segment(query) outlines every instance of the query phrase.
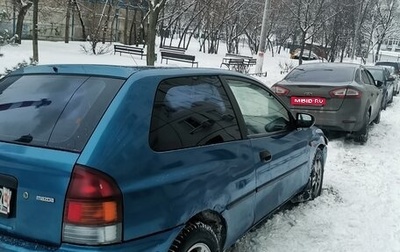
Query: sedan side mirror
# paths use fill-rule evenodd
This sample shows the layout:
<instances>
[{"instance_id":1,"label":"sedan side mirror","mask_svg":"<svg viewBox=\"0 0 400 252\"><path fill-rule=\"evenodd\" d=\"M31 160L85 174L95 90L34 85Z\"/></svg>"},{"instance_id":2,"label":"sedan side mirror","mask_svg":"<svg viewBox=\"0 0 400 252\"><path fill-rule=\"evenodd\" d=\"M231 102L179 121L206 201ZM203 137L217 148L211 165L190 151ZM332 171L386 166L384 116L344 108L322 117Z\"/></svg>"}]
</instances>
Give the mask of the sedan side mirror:
<instances>
[{"instance_id":1,"label":"sedan side mirror","mask_svg":"<svg viewBox=\"0 0 400 252\"><path fill-rule=\"evenodd\" d=\"M313 117L312 115L305 113L297 113L296 118L296 124L297 128L308 128L314 125L315 121L314 115Z\"/></svg>"},{"instance_id":2,"label":"sedan side mirror","mask_svg":"<svg viewBox=\"0 0 400 252\"><path fill-rule=\"evenodd\" d=\"M381 87L383 84L383 82L381 81L376 81L375 84L376 87Z\"/></svg>"}]
</instances>

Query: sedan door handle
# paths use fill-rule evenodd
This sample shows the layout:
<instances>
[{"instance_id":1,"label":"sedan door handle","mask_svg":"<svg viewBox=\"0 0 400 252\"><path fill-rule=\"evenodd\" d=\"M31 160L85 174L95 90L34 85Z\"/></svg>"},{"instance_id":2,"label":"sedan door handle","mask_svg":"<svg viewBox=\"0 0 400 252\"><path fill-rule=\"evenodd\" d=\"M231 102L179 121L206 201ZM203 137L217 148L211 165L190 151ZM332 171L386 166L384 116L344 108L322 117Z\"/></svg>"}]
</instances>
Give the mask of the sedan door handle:
<instances>
[{"instance_id":1,"label":"sedan door handle","mask_svg":"<svg viewBox=\"0 0 400 252\"><path fill-rule=\"evenodd\" d=\"M272 156L270 152L265 150L266 151L262 151L259 153L260 159L263 162L267 162L271 160L272 158Z\"/></svg>"}]
</instances>

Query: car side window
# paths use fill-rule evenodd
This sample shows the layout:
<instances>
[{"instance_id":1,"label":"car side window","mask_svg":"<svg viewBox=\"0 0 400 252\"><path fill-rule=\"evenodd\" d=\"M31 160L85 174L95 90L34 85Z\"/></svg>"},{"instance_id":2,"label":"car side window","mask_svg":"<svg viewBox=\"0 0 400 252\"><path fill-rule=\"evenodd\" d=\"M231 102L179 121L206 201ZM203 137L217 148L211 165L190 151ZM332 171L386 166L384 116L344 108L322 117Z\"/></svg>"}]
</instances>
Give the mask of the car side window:
<instances>
[{"instance_id":1,"label":"car side window","mask_svg":"<svg viewBox=\"0 0 400 252\"><path fill-rule=\"evenodd\" d=\"M214 76L187 77L168 79L161 82L156 93L151 122L150 135L150 145L153 150L158 151L164 151L220 143L242 139L236 118L226 93L218 77Z\"/></svg>"},{"instance_id":2,"label":"car side window","mask_svg":"<svg viewBox=\"0 0 400 252\"><path fill-rule=\"evenodd\" d=\"M361 75L363 83L367 84L368 85L374 85L374 82L365 70L362 70L361 73Z\"/></svg>"},{"instance_id":3,"label":"car side window","mask_svg":"<svg viewBox=\"0 0 400 252\"><path fill-rule=\"evenodd\" d=\"M290 116L289 112L272 94L272 93L261 87L253 83L244 80L228 79L227 82L233 93L237 101L245 122L247 129L248 136L260 134L269 134L290 129Z\"/></svg>"},{"instance_id":4,"label":"car side window","mask_svg":"<svg viewBox=\"0 0 400 252\"><path fill-rule=\"evenodd\" d=\"M366 73L370 83L375 86L375 80L371 73L368 71L366 71Z\"/></svg>"}]
</instances>

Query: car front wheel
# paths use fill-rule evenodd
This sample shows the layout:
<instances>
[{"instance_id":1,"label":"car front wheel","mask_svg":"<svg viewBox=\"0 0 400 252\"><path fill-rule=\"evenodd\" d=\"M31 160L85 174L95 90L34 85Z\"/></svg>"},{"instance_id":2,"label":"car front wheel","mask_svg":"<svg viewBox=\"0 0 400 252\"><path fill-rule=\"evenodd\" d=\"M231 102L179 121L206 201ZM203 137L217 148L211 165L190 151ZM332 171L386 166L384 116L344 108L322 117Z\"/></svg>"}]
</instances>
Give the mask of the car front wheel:
<instances>
[{"instance_id":1,"label":"car front wheel","mask_svg":"<svg viewBox=\"0 0 400 252\"><path fill-rule=\"evenodd\" d=\"M323 178L324 171L323 162L322 151L319 149L317 149L314 159L312 164L311 171L309 178L308 183L303 192L302 192L293 199L292 200L293 203L302 202L309 200L312 200L321 195L322 190Z\"/></svg>"},{"instance_id":2,"label":"car front wheel","mask_svg":"<svg viewBox=\"0 0 400 252\"><path fill-rule=\"evenodd\" d=\"M213 230L210 226L202 222L193 222L195 223L190 223L183 229L179 235L175 240L168 252L220 252L219 244L217 236Z\"/></svg>"}]
</instances>

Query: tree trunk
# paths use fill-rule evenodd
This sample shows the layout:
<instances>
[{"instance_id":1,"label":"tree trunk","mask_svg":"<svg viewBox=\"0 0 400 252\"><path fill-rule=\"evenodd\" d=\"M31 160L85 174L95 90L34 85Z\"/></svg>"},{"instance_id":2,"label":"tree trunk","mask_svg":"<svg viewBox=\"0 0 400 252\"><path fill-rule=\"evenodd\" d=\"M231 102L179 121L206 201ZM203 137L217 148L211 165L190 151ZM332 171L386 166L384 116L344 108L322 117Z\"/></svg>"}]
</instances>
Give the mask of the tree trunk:
<instances>
[{"instance_id":1,"label":"tree trunk","mask_svg":"<svg viewBox=\"0 0 400 252\"><path fill-rule=\"evenodd\" d=\"M128 33L129 29L128 31L129 17L129 12L128 3L125 8L125 13L124 30L124 44L128 44L128 37L129 39Z\"/></svg>"},{"instance_id":2,"label":"tree trunk","mask_svg":"<svg viewBox=\"0 0 400 252\"><path fill-rule=\"evenodd\" d=\"M81 25L82 31L82 39L85 40L87 39L86 30L82 15L81 10L77 2L75 1L77 0L74 0L74 6L75 6L78 13L79 20Z\"/></svg>"},{"instance_id":3,"label":"tree trunk","mask_svg":"<svg viewBox=\"0 0 400 252\"><path fill-rule=\"evenodd\" d=\"M33 61L35 62L39 62L38 49L38 6L39 0L33 0L33 40L32 38L33 46Z\"/></svg>"},{"instance_id":4,"label":"tree trunk","mask_svg":"<svg viewBox=\"0 0 400 252\"><path fill-rule=\"evenodd\" d=\"M108 28L108 26L110 18L112 7L111 1L109 1L108 4L109 4L108 8L107 15L105 22L103 26L102 43L103 44L105 44L106 37ZM112 30L112 27L111 28Z\"/></svg>"},{"instance_id":5,"label":"tree trunk","mask_svg":"<svg viewBox=\"0 0 400 252\"><path fill-rule=\"evenodd\" d=\"M71 10L72 0L68 0L67 5L66 19L65 28L65 39L64 37L65 43L69 43L70 24Z\"/></svg>"},{"instance_id":6,"label":"tree trunk","mask_svg":"<svg viewBox=\"0 0 400 252\"><path fill-rule=\"evenodd\" d=\"M147 54L146 61L148 66L154 66L154 63L156 59L155 50L156 28L157 28L158 18L160 12L164 7L166 0L148 0L149 6L150 6L149 11L147 16L148 20L147 39L146 38Z\"/></svg>"},{"instance_id":7,"label":"tree trunk","mask_svg":"<svg viewBox=\"0 0 400 252\"><path fill-rule=\"evenodd\" d=\"M25 16L28 10L32 5L32 2L27 2L27 4L21 7L19 11L17 16L16 33L17 37L15 41L16 43L21 44L22 32L23 28L23 24Z\"/></svg>"},{"instance_id":8,"label":"tree trunk","mask_svg":"<svg viewBox=\"0 0 400 252\"><path fill-rule=\"evenodd\" d=\"M149 20L147 32L147 43L146 41L147 47L147 58L146 56L147 61L148 62L146 62L148 66L153 66L156 59L155 56L155 45L156 33L157 17L156 13L153 13L148 16Z\"/></svg>"}]
</instances>

